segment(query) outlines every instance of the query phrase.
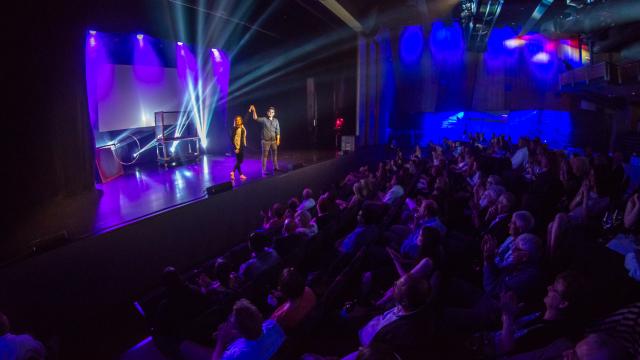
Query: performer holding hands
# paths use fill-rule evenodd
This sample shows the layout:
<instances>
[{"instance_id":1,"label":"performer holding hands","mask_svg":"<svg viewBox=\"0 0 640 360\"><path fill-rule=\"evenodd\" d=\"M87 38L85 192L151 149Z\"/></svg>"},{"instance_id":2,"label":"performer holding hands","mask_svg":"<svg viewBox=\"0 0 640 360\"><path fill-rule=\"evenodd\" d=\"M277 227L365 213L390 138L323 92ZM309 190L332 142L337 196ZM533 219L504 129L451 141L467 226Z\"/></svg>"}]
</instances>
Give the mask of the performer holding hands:
<instances>
[{"instance_id":1,"label":"performer holding hands","mask_svg":"<svg viewBox=\"0 0 640 360\"><path fill-rule=\"evenodd\" d=\"M273 170L275 172L279 172L280 170L278 166L277 155L278 146L280 145L280 129L278 120L275 116L275 107L270 107L268 108L266 117L258 117L257 115L255 106L251 104L249 110L252 114L253 119L262 125L261 138L262 162L262 175L263 177L267 175L266 170L266 165L270 150L272 152Z\"/></svg>"}]
</instances>

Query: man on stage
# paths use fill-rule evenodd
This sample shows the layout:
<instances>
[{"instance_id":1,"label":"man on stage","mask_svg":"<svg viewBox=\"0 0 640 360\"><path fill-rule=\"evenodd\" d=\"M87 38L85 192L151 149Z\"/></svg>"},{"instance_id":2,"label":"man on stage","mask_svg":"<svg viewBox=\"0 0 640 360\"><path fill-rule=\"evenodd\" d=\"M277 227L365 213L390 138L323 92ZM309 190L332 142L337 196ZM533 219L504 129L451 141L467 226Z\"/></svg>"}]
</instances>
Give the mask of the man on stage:
<instances>
[{"instance_id":1,"label":"man on stage","mask_svg":"<svg viewBox=\"0 0 640 360\"><path fill-rule=\"evenodd\" d=\"M280 129L278 119L275 118L275 107L269 107L267 111L267 117L257 117L255 106L251 104L249 111L252 113L253 119L262 125L261 138L262 160L262 177L266 176L266 165L270 150L272 151L273 169L274 172L279 172L277 157L277 149L280 144Z\"/></svg>"}]
</instances>

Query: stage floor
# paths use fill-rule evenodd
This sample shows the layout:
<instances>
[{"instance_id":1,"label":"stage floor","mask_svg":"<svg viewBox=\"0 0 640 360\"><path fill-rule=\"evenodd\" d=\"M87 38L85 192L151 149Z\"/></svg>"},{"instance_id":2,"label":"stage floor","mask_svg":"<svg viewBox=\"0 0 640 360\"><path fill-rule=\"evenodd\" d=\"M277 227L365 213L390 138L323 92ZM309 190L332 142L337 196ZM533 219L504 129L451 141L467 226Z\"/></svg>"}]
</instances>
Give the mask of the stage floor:
<instances>
[{"instance_id":1,"label":"stage floor","mask_svg":"<svg viewBox=\"0 0 640 360\"><path fill-rule=\"evenodd\" d=\"M13 233L2 246L0 262L28 255L31 250L30 244L37 239L48 238L65 231L69 239L74 240L81 239L137 220L176 207L206 198L206 188L212 185L230 180L230 172L235 162L235 156L223 156L206 155L194 162L165 168L154 164L146 164L127 168L124 175L104 184L97 184L95 193L51 201L39 209L29 218L17 225ZM335 151L309 150L305 151L279 151L279 167L288 172L293 164L301 163L308 165L335 158ZM260 154L247 152L242 168L248 179L244 181L239 180L237 174L234 187L261 180ZM273 166L269 161L267 168L270 173ZM281 173L268 176L277 176Z\"/></svg>"}]
</instances>

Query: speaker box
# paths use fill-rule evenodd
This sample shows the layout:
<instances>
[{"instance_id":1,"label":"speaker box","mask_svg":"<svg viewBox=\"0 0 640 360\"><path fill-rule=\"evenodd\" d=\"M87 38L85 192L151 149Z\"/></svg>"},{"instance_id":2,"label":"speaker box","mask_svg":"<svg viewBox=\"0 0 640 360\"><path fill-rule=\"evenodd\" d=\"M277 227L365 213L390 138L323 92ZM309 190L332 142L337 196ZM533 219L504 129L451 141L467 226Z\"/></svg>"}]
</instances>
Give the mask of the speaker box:
<instances>
[{"instance_id":1,"label":"speaker box","mask_svg":"<svg viewBox=\"0 0 640 360\"><path fill-rule=\"evenodd\" d=\"M115 155L114 150L112 146L103 146L96 148L95 157L96 165L100 178L101 182L104 183L114 179L123 174L123 169L122 165Z\"/></svg>"},{"instance_id":2,"label":"speaker box","mask_svg":"<svg viewBox=\"0 0 640 360\"><path fill-rule=\"evenodd\" d=\"M210 196L232 190L233 186L232 182L228 181L222 183L216 184L207 188L206 190L208 195Z\"/></svg>"}]
</instances>

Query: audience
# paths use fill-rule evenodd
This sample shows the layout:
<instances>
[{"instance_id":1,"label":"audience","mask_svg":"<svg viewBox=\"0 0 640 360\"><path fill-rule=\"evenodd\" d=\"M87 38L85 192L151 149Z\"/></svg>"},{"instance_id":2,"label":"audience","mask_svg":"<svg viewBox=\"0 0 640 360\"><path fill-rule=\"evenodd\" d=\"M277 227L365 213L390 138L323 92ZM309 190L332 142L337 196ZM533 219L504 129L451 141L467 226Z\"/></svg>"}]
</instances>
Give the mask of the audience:
<instances>
[{"instance_id":1,"label":"audience","mask_svg":"<svg viewBox=\"0 0 640 360\"><path fill-rule=\"evenodd\" d=\"M2 313L0 313L0 359L15 360L36 360L45 359L46 355L46 351L44 345L27 334L21 335L16 335L11 333L10 324L8 318Z\"/></svg>"},{"instance_id":2,"label":"audience","mask_svg":"<svg viewBox=\"0 0 640 360\"><path fill-rule=\"evenodd\" d=\"M307 188L303 191L302 201L296 210L301 211L311 211L316 205L316 203L313 197L313 193L311 189Z\"/></svg>"},{"instance_id":3,"label":"audience","mask_svg":"<svg viewBox=\"0 0 640 360\"><path fill-rule=\"evenodd\" d=\"M211 360L217 360L222 359L227 360L240 359L269 360L278 350L285 339L285 334L278 324L273 320L269 320L263 321L262 313L246 299L241 299L236 302L229 318L226 322L220 325L216 334L217 339Z\"/></svg>"},{"instance_id":4,"label":"audience","mask_svg":"<svg viewBox=\"0 0 640 360\"><path fill-rule=\"evenodd\" d=\"M295 216L295 220L298 227L296 230L296 232L308 238L312 237L318 233L318 227L316 223L312 222L312 218L308 211L304 210L299 210Z\"/></svg>"},{"instance_id":5,"label":"audience","mask_svg":"<svg viewBox=\"0 0 640 360\"><path fill-rule=\"evenodd\" d=\"M248 260L239 267L239 274L241 278L245 283L253 281L261 274L266 271L270 270L279 264L281 260L279 255L272 249L268 247L269 239L263 232L257 231L250 235L248 244L250 249L253 253L252 258Z\"/></svg>"},{"instance_id":6,"label":"audience","mask_svg":"<svg viewBox=\"0 0 640 360\"><path fill-rule=\"evenodd\" d=\"M425 280L417 278L409 274L397 281L394 287L394 297L396 305L391 309L369 321L359 332L360 343L364 346L375 344L384 344L389 346L403 359L421 359L427 357L429 352L429 344L432 340L433 328L429 325L432 320L427 303L431 290L429 283Z\"/></svg>"},{"instance_id":7,"label":"audience","mask_svg":"<svg viewBox=\"0 0 640 360\"><path fill-rule=\"evenodd\" d=\"M278 292L283 298L284 302L272 313L271 319L276 321L286 333L296 328L314 308L316 304L316 297L312 290L305 286L305 281L301 274L292 268L284 269L280 278L278 288Z\"/></svg>"},{"instance_id":8,"label":"audience","mask_svg":"<svg viewBox=\"0 0 640 360\"><path fill-rule=\"evenodd\" d=\"M623 187L628 176L618 153L612 158L588 152L583 156L548 149L542 139L522 137L514 147L505 135L468 134L465 143L444 139L441 144L415 148L407 160L397 146L376 166L360 166L333 187L320 193L317 199L309 188L303 189L301 201L291 198L286 205L274 204L258 229L249 238L250 255L239 250L204 267L190 286L171 268L164 273L168 299L158 312L162 324L153 336L163 353L173 355L171 337L178 343L189 336L183 329L195 315L230 294L232 300L246 296L234 305L228 320L219 327L213 359L243 359L296 358L312 349L321 355L305 355L306 359L336 359L359 347L345 359L514 358L543 358L544 349L559 356L562 350L576 346L566 358L621 358L634 353L633 341L619 341L602 332L590 334L585 331L603 314L640 300L640 290L620 287L620 282L608 281L610 274L599 274L610 255L603 245L608 239L604 227L620 226L608 231L625 237L628 272L624 269L625 258L617 258L619 270L611 279L639 276L637 238L640 220L640 195ZM620 293L615 299L599 296L601 312L587 311L592 287ZM274 280L264 281L268 273ZM213 330L220 322L208 325Z\"/></svg>"}]
</instances>

